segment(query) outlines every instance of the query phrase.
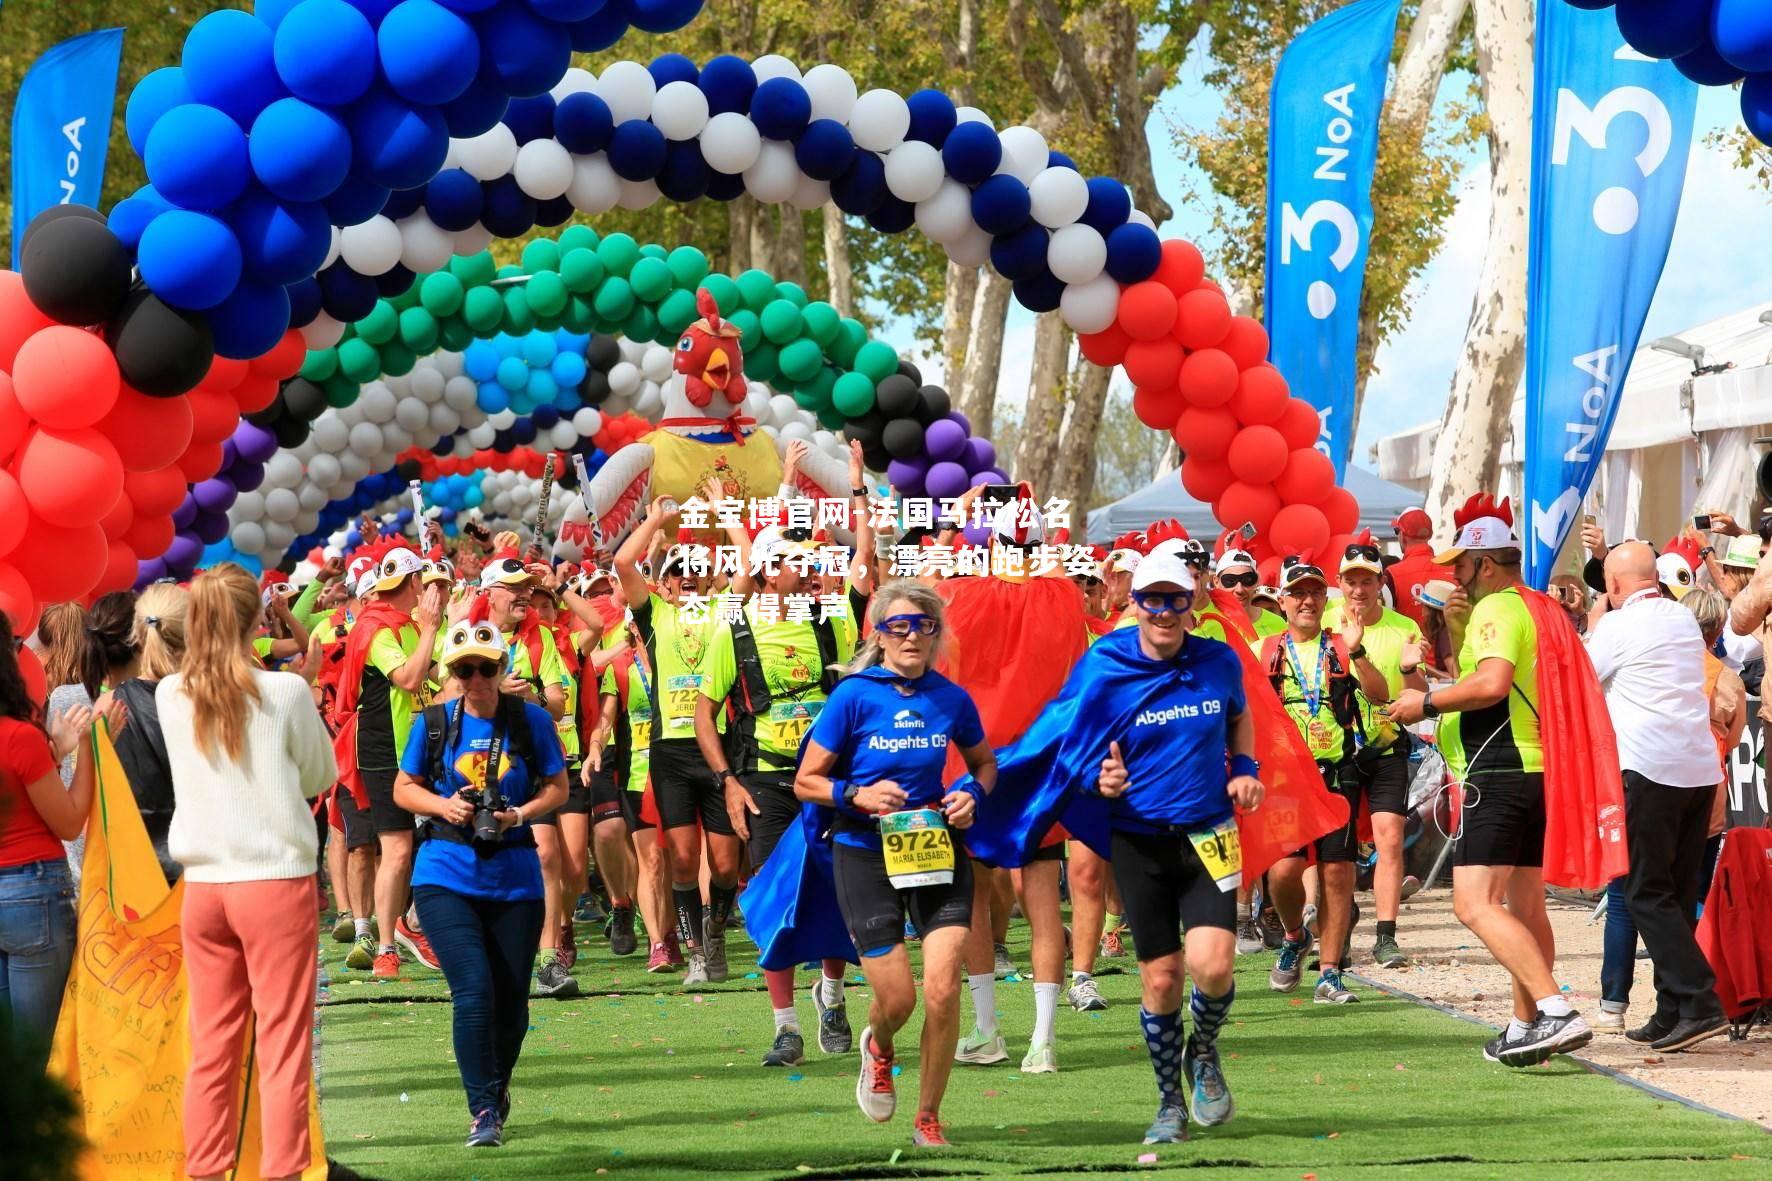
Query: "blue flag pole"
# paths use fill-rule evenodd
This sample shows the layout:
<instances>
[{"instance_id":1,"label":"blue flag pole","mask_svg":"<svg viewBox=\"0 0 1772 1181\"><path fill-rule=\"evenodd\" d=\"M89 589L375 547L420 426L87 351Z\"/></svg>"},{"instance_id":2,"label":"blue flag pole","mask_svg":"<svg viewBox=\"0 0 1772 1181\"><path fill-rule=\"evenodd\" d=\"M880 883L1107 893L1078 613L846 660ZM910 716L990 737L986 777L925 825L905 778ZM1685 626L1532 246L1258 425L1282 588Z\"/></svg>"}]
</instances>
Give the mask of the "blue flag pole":
<instances>
[{"instance_id":1,"label":"blue flag pole","mask_svg":"<svg viewBox=\"0 0 1772 1181\"><path fill-rule=\"evenodd\" d=\"M102 192L124 30L116 28L87 33L50 48L28 71L17 94L12 123L12 268L19 269L24 231L39 214L54 205L79 204L98 208Z\"/></svg>"}]
</instances>

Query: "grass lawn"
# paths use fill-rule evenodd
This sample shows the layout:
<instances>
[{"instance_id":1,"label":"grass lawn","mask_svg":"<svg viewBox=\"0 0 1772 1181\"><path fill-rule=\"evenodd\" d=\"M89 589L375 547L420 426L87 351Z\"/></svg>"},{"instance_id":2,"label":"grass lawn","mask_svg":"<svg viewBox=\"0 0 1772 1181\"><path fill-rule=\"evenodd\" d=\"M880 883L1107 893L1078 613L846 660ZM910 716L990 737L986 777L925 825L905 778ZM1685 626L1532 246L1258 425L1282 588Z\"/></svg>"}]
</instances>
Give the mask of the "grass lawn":
<instances>
[{"instance_id":1,"label":"grass lawn","mask_svg":"<svg viewBox=\"0 0 1772 1181\"><path fill-rule=\"evenodd\" d=\"M1239 1112L1233 1122L1178 1145L1146 1149L1139 1141L1155 1107L1154 1082L1136 1022L1137 975L1098 976L1111 1007L1105 1014L1077 1014L1061 1003L1057 1026L1060 1074L1023 1077L1016 1068L1032 1024L1032 984L1000 982L997 999L1013 1060L998 1068L957 1067L942 1111L954 1149L940 1154L910 1148L920 1015L901 1039L900 1113L890 1125L870 1124L852 1101L858 1058L820 1056L811 1042L805 1066L778 1072L757 1065L772 1034L768 1003L742 935L732 938L733 980L697 998L674 993L675 977L645 976L639 956L616 962L600 939L581 937L580 1000L534 1002L504 1149L472 1153L460 1146L469 1121L451 1052L451 1011L439 975L407 964L407 980L380 984L342 968L343 945L324 947L331 987L321 1014L321 1089L328 1155L367 1178L408 1181L691 1176L726 1178L952 1177L1234 1168L1238 1178L1474 1178L1772 1177L1772 1139L1756 1127L1665 1103L1566 1061L1517 1073L1481 1061L1481 1028L1367 990L1357 1006L1331 1008L1267 991L1268 956L1241 958L1238 1002L1220 1043ZM865 1019L866 992L856 985L848 997L857 1034ZM810 1031L813 1014L801 988L801 1022Z\"/></svg>"}]
</instances>

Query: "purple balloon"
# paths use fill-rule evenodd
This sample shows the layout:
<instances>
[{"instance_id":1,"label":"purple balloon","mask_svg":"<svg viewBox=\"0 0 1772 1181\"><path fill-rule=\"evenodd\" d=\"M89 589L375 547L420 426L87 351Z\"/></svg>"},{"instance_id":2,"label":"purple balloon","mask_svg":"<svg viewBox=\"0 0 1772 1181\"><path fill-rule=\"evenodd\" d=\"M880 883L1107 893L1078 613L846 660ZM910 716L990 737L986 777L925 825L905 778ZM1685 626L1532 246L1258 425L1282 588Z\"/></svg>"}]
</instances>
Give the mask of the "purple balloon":
<instances>
[{"instance_id":1,"label":"purple balloon","mask_svg":"<svg viewBox=\"0 0 1772 1181\"><path fill-rule=\"evenodd\" d=\"M238 452L235 442L230 438L222 443L222 452L223 456L221 470L225 470L234 464L238 458Z\"/></svg>"},{"instance_id":2,"label":"purple balloon","mask_svg":"<svg viewBox=\"0 0 1772 1181\"><path fill-rule=\"evenodd\" d=\"M932 497L941 498L957 497L968 489L968 473L960 464L949 461L935 463L930 468L924 482L927 493Z\"/></svg>"},{"instance_id":3,"label":"purple balloon","mask_svg":"<svg viewBox=\"0 0 1772 1181\"><path fill-rule=\"evenodd\" d=\"M262 485L265 474L264 465L256 462L247 462L243 460L228 471L228 478L238 491L254 491Z\"/></svg>"},{"instance_id":4,"label":"purple balloon","mask_svg":"<svg viewBox=\"0 0 1772 1181\"><path fill-rule=\"evenodd\" d=\"M888 464L887 475L889 483L901 492L906 492L914 486L920 488L929 469L929 460L922 456L914 456L908 459L894 459Z\"/></svg>"},{"instance_id":5,"label":"purple balloon","mask_svg":"<svg viewBox=\"0 0 1772 1181\"><path fill-rule=\"evenodd\" d=\"M175 528L181 531L187 530L194 522L199 507L191 495L187 494L185 498L172 514Z\"/></svg>"},{"instance_id":6,"label":"purple balloon","mask_svg":"<svg viewBox=\"0 0 1772 1181\"><path fill-rule=\"evenodd\" d=\"M984 483L1009 484L1014 482L1002 470L995 468L990 468L979 474L985 477Z\"/></svg>"},{"instance_id":7,"label":"purple balloon","mask_svg":"<svg viewBox=\"0 0 1772 1181\"><path fill-rule=\"evenodd\" d=\"M135 583L135 589L141 590L167 575L167 567L163 559L157 557L144 561L138 561L138 571Z\"/></svg>"},{"instance_id":8,"label":"purple balloon","mask_svg":"<svg viewBox=\"0 0 1772 1181\"><path fill-rule=\"evenodd\" d=\"M278 442L274 434L252 423L242 420L231 439L239 457L244 460L261 464L266 462L278 451Z\"/></svg>"},{"instance_id":9,"label":"purple balloon","mask_svg":"<svg viewBox=\"0 0 1772 1181\"><path fill-rule=\"evenodd\" d=\"M969 438L966 442L962 462L969 472L975 474L993 467L997 461L994 446L989 440L980 438Z\"/></svg>"},{"instance_id":10,"label":"purple balloon","mask_svg":"<svg viewBox=\"0 0 1772 1181\"><path fill-rule=\"evenodd\" d=\"M944 418L929 425L925 431L925 449L930 457L939 461L952 461L961 459L968 441L966 430L959 424Z\"/></svg>"},{"instance_id":11,"label":"purple balloon","mask_svg":"<svg viewBox=\"0 0 1772 1181\"><path fill-rule=\"evenodd\" d=\"M970 420L962 413L958 411L951 411L945 416L947 420L955 422L961 426L968 436L972 434Z\"/></svg>"},{"instance_id":12,"label":"purple balloon","mask_svg":"<svg viewBox=\"0 0 1772 1181\"><path fill-rule=\"evenodd\" d=\"M176 536L163 557L168 568L175 573L182 569L194 569L196 562L201 558L203 543L195 534L181 530Z\"/></svg>"},{"instance_id":13,"label":"purple balloon","mask_svg":"<svg viewBox=\"0 0 1772 1181\"><path fill-rule=\"evenodd\" d=\"M207 510L200 512L194 525L194 530L198 538L206 545L216 544L228 536L230 524L225 511L213 512Z\"/></svg>"},{"instance_id":14,"label":"purple balloon","mask_svg":"<svg viewBox=\"0 0 1772 1181\"><path fill-rule=\"evenodd\" d=\"M963 535L968 543L975 546L983 546L989 542L991 534L991 526L984 524L968 524L963 530Z\"/></svg>"},{"instance_id":15,"label":"purple balloon","mask_svg":"<svg viewBox=\"0 0 1772 1181\"><path fill-rule=\"evenodd\" d=\"M237 490L228 479L219 476L201 482L192 489L191 497L203 514L225 514L233 504L237 496Z\"/></svg>"}]
</instances>

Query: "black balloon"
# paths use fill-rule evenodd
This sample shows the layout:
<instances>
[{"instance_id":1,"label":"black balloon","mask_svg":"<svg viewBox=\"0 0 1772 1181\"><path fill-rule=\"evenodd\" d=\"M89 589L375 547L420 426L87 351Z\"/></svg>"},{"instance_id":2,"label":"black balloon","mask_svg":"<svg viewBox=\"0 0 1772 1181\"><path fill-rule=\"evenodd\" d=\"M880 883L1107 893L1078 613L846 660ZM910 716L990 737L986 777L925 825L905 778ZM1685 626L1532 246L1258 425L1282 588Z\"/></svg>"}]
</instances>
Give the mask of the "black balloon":
<instances>
[{"instance_id":1,"label":"black balloon","mask_svg":"<svg viewBox=\"0 0 1772 1181\"><path fill-rule=\"evenodd\" d=\"M311 422L326 410L328 405L324 391L317 385L298 377L286 383L282 389L281 400L284 404L286 416L305 422Z\"/></svg>"},{"instance_id":2,"label":"black balloon","mask_svg":"<svg viewBox=\"0 0 1772 1181\"><path fill-rule=\"evenodd\" d=\"M917 406L918 385L907 376L900 374L893 374L880 381L876 388L876 404L882 414L890 418L901 418L914 414Z\"/></svg>"},{"instance_id":3,"label":"black balloon","mask_svg":"<svg viewBox=\"0 0 1772 1181\"><path fill-rule=\"evenodd\" d=\"M926 426L945 417L951 410L951 400L948 394L943 388L932 385L924 385L919 392L919 406L916 417Z\"/></svg>"},{"instance_id":4,"label":"black balloon","mask_svg":"<svg viewBox=\"0 0 1772 1181\"><path fill-rule=\"evenodd\" d=\"M298 447L307 440L310 432L309 422L294 415L286 415L273 425L272 429L281 448L288 449Z\"/></svg>"},{"instance_id":5,"label":"black balloon","mask_svg":"<svg viewBox=\"0 0 1772 1181\"><path fill-rule=\"evenodd\" d=\"M87 326L105 322L116 314L130 294L132 262L128 250L103 221L67 213L48 221L49 212L35 218L25 237L20 266L26 291L33 303L50 318L65 324Z\"/></svg>"},{"instance_id":6,"label":"black balloon","mask_svg":"<svg viewBox=\"0 0 1772 1181\"><path fill-rule=\"evenodd\" d=\"M897 365L897 374L909 377L913 382L919 385L923 385L923 379L919 368L911 362L901 360Z\"/></svg>"},{"instance_id":7,"label":"black balloon","mask_svg":"<svg viewBox=\"0 0 1772 1181\"><path fill-rule=\"evenodd\" d=\"M849 439L863 443L864 449L879 444L883 430L888 420L877 408L871 408L866 414L850 420L844 425L844 432Z\"/></svg>"},{"instance_id":8,"label":"black balloon","mask_svg":"<svg viewBox=\"0 0 1772 1181\"><path fill-rule=\"evenodd\" d=\"M892 458L907 459L924 451L924 428L915 418L896 418L887 424L882 435L882 444Z\"/></svg>"},{"instance_id":9,"label":"black balloon","mask_svg":"<svg viewBox=\"0 0 1772 1181\"><path fill-rule=\"evenodd\" d=\"M421 477L421 465L415 460L404 460L397 463L394 470L401 480L407 482Z\"/></svg>"},{"instance_id":10,"label":"black balloon","mask_svg":"<svg viewBox=\"0 0 1772 1181\"><path fill-rule=\"evenodd\" d=\"M175 309L138 284L106 326L104 337L116 356L123 380L140 392L155 397L174 397L192 390L206 374L214 357L213 334L208 320L199 313Z\"/></svg>"},{"instance_id":11,"label":"black balloon","mask_svg":"<svg viewBox=\"0 0 1772 1181\"><path fill-rule=\"evenodd\" d=\"M242 415L244 420L256 426L270 430L274 430L275 424L284 417L286 412L281 395L263 410Z\"/></svg>"},{"instance_id":12,"label":"black balloon","mask_svg":"<svg viewBox=\"0 0 1772 1181\"><path fill-rule=\"evenodd\" d=\"M21 245L21 250L28 246L35 231L40 228L61 220L69 218L106 223L106 217L98 211L90 207L76 204L51 206L38 215L26 229Z\"/></svg>"},{"instance_id":13,"label":"black balloon","mask_svg":"<svg viewBox=\"0 0 1772 1181\"><path fill-rule=\"evenodd\" d=\"M611 392L606 373L592 369L587 374L580 387L580 395L585 404L593 407L599 406L607 399Z\"/></svg>"},{"instance_id":14,"label":"black balloon","mask_svg":"<svg viewBox=\"0 0 1772 1181\"><path fill-rule=\"evenodd\" d=\"M588 345L586 356L591 369L605 373L622 359L619 345L615 338L607 335L598 334L592 336Z\"/></svg>"},{"instance_id":15,"label":"black balloon","mask_svg":"<svg viewBox=\"0 0 1772 1181\"><path fill-rule=\"evenodd\" d=\"M863 448L864 462L867 468L876 471L885 471L890 463L892 456L883 445L876 443L871 445L864 443Z\"/></svg>"}]
</instances>

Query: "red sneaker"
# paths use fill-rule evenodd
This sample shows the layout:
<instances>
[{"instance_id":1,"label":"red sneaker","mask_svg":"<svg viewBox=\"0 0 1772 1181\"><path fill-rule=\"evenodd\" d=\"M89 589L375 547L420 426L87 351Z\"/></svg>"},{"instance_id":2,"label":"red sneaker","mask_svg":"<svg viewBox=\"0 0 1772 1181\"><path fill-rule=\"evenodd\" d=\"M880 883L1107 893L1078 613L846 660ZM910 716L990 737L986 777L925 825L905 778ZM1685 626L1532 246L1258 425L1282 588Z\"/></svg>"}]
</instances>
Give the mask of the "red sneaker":
<instances>
[{"instance_id":1,"label":"red sneaker","mask_svg":"<svg viewBox=\"0 0 1772 1181\"><path fill-rule=\"evenodd\" d=\"M920 1112L916 1117L913 1134L913 1146L923 1148L950 1148L950 1144L945 1138L942 1125L937 1115L929 1112Z\"/></svg>"},{"instance_id":2,"label":"red sneaker","mask_svg":"<svg viewBox=\"0 0 1772 1181\"><path fill-rule=\"evenodd\" d=\"M440 970L440 964L426 937L422 933L409 925L404 915L397 920L395 933L397 945L404 948L415 961L432 970Z\"/></svg>"},{"instance_id":3,"label":"red sneaker","mask_svg":"<svg viewBox=\"0 0 1772 1181\"><path fill-rule=\"evenodd\" d=\"M373 967L373 977L380 979L398 979L400 966L398 954L393 951L377 953Z\"/></svg>"},{"instance_id":4,"label":"red sneaker","mask_svg":"<svg viewBox=\"0 0 1772 1181\"><path fill-rule=\"evenodd\" d=\"M675 931L667 934L664 942L670 957L671 967L680 969L686 966L679 939Z\"/></svg>"},{"instance_id":5,"label":"red sneaker","mask_svg":"<svg viewBox=\"0 0 1772 1181\"><path fill-rule=\"evenodd\" d=\"M652 943L646 968L646 972L655 974L671 972L673 968L672 957L666 944L662 942Z\"/></svg>"}]
</instances>

